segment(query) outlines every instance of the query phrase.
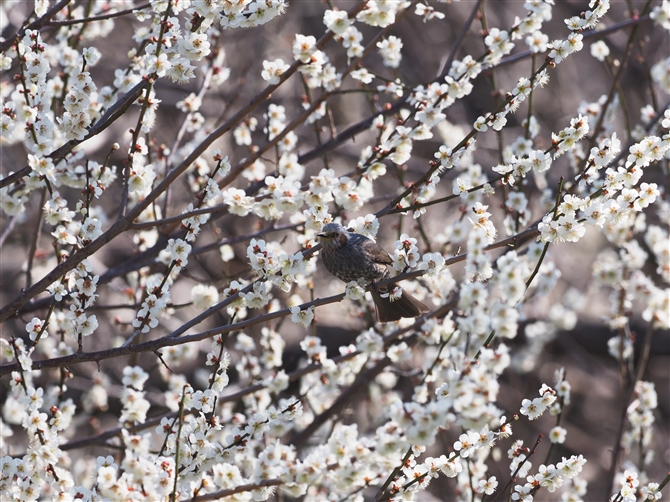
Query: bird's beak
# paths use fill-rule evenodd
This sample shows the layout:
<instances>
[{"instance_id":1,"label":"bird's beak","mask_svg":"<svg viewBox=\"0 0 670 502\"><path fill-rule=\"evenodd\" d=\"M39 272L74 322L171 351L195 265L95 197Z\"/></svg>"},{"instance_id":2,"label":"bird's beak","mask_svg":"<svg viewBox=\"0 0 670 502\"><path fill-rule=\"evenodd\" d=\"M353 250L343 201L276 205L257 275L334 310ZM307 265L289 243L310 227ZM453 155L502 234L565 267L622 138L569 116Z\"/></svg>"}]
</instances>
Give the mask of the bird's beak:
<instances>
[{"instance_id":1,"label":"bird's beak","mask_svg":"<svg viewBox=\"0 0 670 502\"><path fill-rule=\"evenodd\" d=\"M317 237L324 238L328 238L328 235L324 233L319 233L318 232Z\"/></svg>"}]
</instances>

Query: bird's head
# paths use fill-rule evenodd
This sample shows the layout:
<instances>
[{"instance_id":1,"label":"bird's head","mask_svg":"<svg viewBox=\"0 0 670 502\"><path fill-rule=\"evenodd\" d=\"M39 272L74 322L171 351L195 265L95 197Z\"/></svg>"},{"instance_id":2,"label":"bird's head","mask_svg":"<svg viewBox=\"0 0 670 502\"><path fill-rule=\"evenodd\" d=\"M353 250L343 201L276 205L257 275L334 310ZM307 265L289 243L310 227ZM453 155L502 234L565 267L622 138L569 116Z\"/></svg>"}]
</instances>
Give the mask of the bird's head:
<instances>
[{"instance_id":1,"label":"bird's head","mask_svg":"<svg viewBox=\"0 0 670 502\"><path fill-rule=\"evenodd\" d=\"M330 247L339 248L344 246L348 242L349 234L345 228L338 224L333 222L325 225L317 236L324 247Z\"/></svg>"}]
</instances>

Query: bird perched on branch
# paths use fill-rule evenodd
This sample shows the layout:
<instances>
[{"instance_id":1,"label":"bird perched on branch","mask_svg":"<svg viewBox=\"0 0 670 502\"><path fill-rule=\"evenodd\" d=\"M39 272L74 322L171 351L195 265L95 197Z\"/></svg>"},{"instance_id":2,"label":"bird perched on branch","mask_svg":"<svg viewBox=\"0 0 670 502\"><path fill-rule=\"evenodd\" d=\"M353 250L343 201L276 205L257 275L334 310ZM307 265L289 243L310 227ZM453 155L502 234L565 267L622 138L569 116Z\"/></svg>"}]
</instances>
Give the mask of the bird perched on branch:
<instances>
[{"instance_id":1,"label":"bird perched on branch","mask_svg":"<svg viewBox=\"0 0 670 502\"><path fill-rule=\"evenodd\" d=\"M389 295L390 287L386 285L377 287L375 282L390 277L388 267L393 261L387 252L372 240L360 234L350 232L337 223L330 223L325 225L317 236L322 245L320 253L322 261L328 271L337 278L345 282L357 281L363 279L370 289L375 305L378 322L386 322L395 321L401 318L411 318L418 317L429 311L428 307L405 291L399 298L394 299Z\"/></svg>"}]
</instances>

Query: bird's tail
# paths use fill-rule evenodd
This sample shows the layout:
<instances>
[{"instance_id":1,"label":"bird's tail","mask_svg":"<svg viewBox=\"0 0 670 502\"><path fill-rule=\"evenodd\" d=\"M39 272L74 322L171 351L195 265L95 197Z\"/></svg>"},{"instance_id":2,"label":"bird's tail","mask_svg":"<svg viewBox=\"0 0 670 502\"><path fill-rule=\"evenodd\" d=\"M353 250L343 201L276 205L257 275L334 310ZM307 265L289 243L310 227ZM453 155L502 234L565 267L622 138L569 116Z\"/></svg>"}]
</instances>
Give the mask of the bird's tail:
<instances>
[{"instance_id":1,"label":"bird's tail","mask_svg":"<svg viewBox=\"0 0 670 502\"><path fill-rule=\"evenodd\" d=\"M377 321L382 323L396 321L402 318L414 318L430 311L428 307L404 290L400 298L391 301L389 296L383 297L384 292L376 290L372 287L371 292L376 309Z\"/></svg>"}]
</instances>

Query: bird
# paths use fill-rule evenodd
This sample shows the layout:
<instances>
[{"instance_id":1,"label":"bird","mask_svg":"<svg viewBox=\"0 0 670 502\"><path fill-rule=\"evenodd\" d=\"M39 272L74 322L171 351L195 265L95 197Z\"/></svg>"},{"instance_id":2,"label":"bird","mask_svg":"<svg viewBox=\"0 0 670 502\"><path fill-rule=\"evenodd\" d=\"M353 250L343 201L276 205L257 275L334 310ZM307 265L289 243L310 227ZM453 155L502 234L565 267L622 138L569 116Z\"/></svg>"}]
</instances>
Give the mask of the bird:
<instances>
[{"instance_id":1,"label":"bird","mask_svg":"<svg viewBox=\"0 0 670 502\"><path fill-rule=\"evenodd\" d=\"M398 299L391 300L388 286L376 286L376 281L387 279L391 276L387 266L394 262L389 254L375 242L363 235L349 231L339 224L333 222L323 226L321 232L317 234L318 239L322 246L320 253L321 259L326 269L337 278L345 282L358 281L362 279L370 288L376 310L376 320L381 323L396 321L402 318L417 318L431 309L405 291Z\"/></svg>"}]
</instances>

